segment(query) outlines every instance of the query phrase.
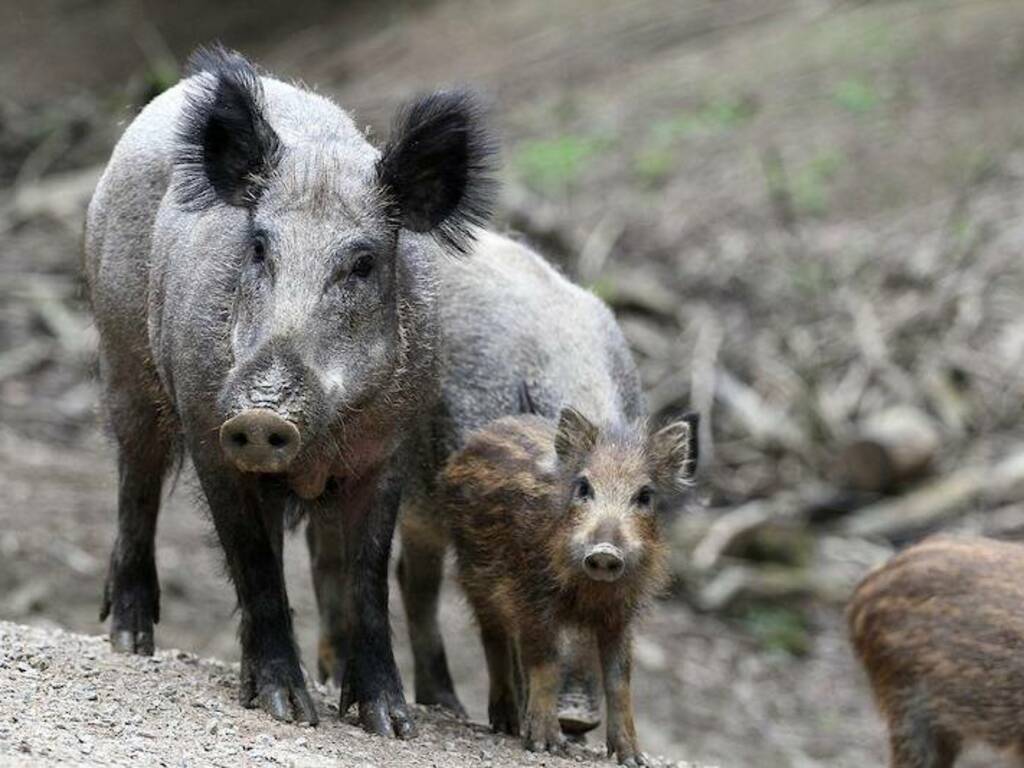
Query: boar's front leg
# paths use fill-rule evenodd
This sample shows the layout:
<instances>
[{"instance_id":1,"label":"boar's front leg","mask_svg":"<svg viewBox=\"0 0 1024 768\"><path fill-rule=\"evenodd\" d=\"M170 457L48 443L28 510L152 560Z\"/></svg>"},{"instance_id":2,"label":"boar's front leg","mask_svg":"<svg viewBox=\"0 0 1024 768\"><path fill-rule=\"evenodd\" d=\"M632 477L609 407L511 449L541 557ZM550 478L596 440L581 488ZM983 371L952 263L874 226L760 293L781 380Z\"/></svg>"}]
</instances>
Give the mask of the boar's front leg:
<instances>
[{"instance_id":1,"label":"boar's front leg","mask_svg":"<svg viewBox=\"0 0 1024 768\"><path fill-rule=\"evenodd\" d=\"M619 763L628 766L646 766L650 765L645 755L639 751L635 730L631 697L631 639L627 629L603 629L598 632L598 644L604 680L607 711L607 746L609 756L617 755Z\"/></svg>"},{"instance_id":2,"label":"boar's front leg","mask_svg":"<svg viewBox=\"0 0 1024 768\"><path fill-rule=\"evenodd\" d=\"M277 719L318 723L318 714L306 687L294 638L282 567L283 517L284 495L271 489L259 494L241 487L236 478L197 457L195 463L202 487L208 500L217 534L225 553L229 572L236 589L241 617L240 634L242 652L240 702L245 707L259 707Z\"/></svg>"},{"instance_id":3,"label":"boar's front leg","mask_svg":"<svg viewBox=\"0 0 1024 768\"><path fill-rule=\"evenodd\" d=\"M393 653L388 602L388 569L393 534L400 501L400 487L395 477L374 475L357 481L348 492L343 517L345 550L344 591L352 597L338 602L338 610L351 610L351 615L342 618L340 625L351 629L349 641L335 648L336 654L348 653L350 658L338 660L343 676L340 709L343 715L354 702L358 704L360 722L365 729L375 734L406 739L415 736L415 727L407 705Z\"/></svg>"}]
</instances>

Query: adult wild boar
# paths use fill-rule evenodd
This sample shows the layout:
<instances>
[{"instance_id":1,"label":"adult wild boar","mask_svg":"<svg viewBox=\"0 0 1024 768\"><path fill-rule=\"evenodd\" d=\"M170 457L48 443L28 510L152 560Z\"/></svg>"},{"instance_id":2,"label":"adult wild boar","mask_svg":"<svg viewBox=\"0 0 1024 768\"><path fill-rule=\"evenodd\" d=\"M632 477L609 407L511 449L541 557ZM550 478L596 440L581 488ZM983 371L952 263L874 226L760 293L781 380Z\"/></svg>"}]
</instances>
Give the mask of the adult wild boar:
<instances>
[{"instance_id":1,"label":"adult wild boar","mask_svg":"<svg viewBox=\"0 0 1024 768\"><path fill-rule=\"evenodd\" d=\"M597 296L573 284L531 249L491 232L479 231L471 258L440 260L437 264L438 321L440 396L409 425L408 435L393 459L400 475L401 549L398 573L414 659L415 699L421 704L439 704L459 714L465 713L454 689L438 620L439 597L448 542L436 477L450 455L464 446L469 435L492 420L523 411L520 395L525 382L532 411L556 419L562 408L573 403L604 424L625 424L643 421L647 412L635 363L613 314ZM342 682L344 671L336 655L347 634L342 561L330 556L340 545L323 546L332 528L320 527L320 541L310 541L321 628L318 665L320 676ZM571 635L566 644L567 681L560 708L563 728L577 733L597 726L596 682L590 671L596 659L596 648Z\"/></svg>"},{"instance_id":2,"label":"adult wild boar","mask_svg":"<svg viewBox=\"0 0 1024 768\"><path fill-rule=\"evenodd\" d=\"M414 732L392 653L387 608L387 566L399 495L387 465L409 420L432 404L437 386L437 267L448 251L468 251L474 226L484 221L491 201L491 144L473 100L462 93L434 93L401 110L382 152L370 145L346 113L323 97L259 74L241 55L218 48L195 53L186 80L151 102L129 126L115 149L88 210L84 263L100 338L100 368L109 420L119 448L118 533L110 561L101 617L111 616L111 644L120 651L150 654L160 605L153 542L163 480L181 450L191 457L236 589L240 612L241 701L281 719L317 720L299 663L281 564L285 512L308 509L315 572L332 574L317 580L318 598L332 609L334 673L342 685L342 711L356 701L364 728L405 738Z\"/></svg>"}]
</instances>

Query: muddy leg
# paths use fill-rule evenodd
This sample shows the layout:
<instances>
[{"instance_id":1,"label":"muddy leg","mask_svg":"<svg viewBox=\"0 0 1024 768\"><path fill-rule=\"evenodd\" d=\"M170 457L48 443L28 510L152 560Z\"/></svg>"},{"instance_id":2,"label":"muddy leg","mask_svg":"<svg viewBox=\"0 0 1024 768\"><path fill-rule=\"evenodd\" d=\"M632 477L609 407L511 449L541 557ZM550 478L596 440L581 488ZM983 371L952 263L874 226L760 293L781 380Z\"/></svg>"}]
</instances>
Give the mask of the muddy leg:
<instances>
[{"instance_id":1,"label":"muddy leg","mask_svg":"<svg viewBox=\"0 0 1024 768\"><path fill-rule=\"evenodd\" d=\"M563 680L558 703L559 720L564 733L569 736L580 737L599 726L601 721L599 698L599 681L597 672L600 667L596 643L591 633L569 628L560 636L560 653Z\"/></svg>"},{"instance_id":2,"label":"muddy leg","mask_svg":"<svg viewBox=\"0 0 1024 768\"><path fill-rule=\"evenodd\" d=\"M520 722L519 698L515 676L514 650L511 638L496 622L487 621L481 618L481 637L485 653L489 675L489 694L488 709L489 721L495 732L518 736L520 732Z\"/></svg>"},{"instance_id":3,"label":"muddy leg","mask_svg":"<svg viewBox=\"0 0 1024 768\"><path fill-rule=\"evenodd\" d=\"M935 728L928 717L921 713L911 713L906 715L894 712L890 718L890 768L952 768L959 754L961 745L958 739Z\"/></svg>"},{"instance_id":4,"label":"muddy leg","mask_svg":"<svg viewBox=\"0 0 1024 768\"><path fill-rule=\"evenodd\" d=\"M411 645L414 659L414 673L415 701L421 704L440 704L462 718L467 716L455 692L438 623L439 599L447 540L440 520L433 519L416 504L404 504L400 518L401 534L401 555L397 572L408 621Z\"/></svg>"},{"instance_id":5,"label":"muddy leg","mask_svg":"<svg viewBox=\"0 0 1024 768\"><path fill-rule=\"evenodd\" d=\"M650 764L645 755L639 751L635 730L631 697L631 641L627 631L603 631L598 633L598 644L604 681L608 717L607 734L608 757L617 755L619 763L628 766L645 766Z\"/></svg>"},{"instance_id":6,"label":"muddy leg","mask_svg":"<svg viewBox=\"0 0 1024 768\"><path fill-rule=\"evenodd\" d=\"M558 694L561 683L561 677L556 636L551 627L529 626L522 629L519 635L519 645L522 666L526 680L527 700L521 729L525 748L532 751L564 752L565 745L557 715Z\"/></svg>"},{"instance_id":7,"label":"muddy leg","mask_svg":"<svg viewBox=\"0 0 1024 768\"><path fill-rule=\"evenodd\" d=\"M157 407L141 395L111 390L109 385L107 403L118 444L118 533L111 555L100 614L101 622L111 616L110 639L114 651L151 655L154 650L154 626L159 620L159 587L155 558L155 535L163 483L171 452L170 440L161 432Z\"/></svg>"}]
</instances>

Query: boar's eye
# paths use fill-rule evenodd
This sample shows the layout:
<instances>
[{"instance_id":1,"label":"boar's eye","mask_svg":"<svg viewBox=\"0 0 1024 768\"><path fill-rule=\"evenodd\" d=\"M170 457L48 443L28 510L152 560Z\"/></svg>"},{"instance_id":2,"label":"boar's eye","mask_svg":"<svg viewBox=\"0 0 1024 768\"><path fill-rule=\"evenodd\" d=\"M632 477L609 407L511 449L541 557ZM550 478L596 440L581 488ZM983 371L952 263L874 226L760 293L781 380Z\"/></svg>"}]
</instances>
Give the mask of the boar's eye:
<instances>
[{"instance_id":1,"label":"boar's eye","mask_svg":"<svg viewBox=\"0 0 1024 768\"><path fill-rule=\"evenodd\" d=\"M364 253L358 256L351 270L351 274L357 278L364 279L370 275L374 267L374 256L368 253Z\"/></svg>"},{"instance_id":2,"label":"boar's eye","mask_svg":"<svg viewBox=\"0 0 1024 768\"><path fill-rule=\"evenodd\" d=\"M649 487L645 486L639 490L634 499L636 506L643 508L650 508L653 503L654 497L654 491Z\"/></svg>"},{"instance_id":3,"label":"boar's eye","mask_svg":"<svg viewBox=\"0 0 1024 768\"><path fill-rule=\"evenodd\" d=\"M574 490L573 494L575 499L585 501L593 498L593 489L588 479L584 476L579 476L574 483Z\"/></svg>"},{"instance_id":4,"label":"boar's eye","mask_svg":"<svg viewBox=\"0 0 1024 768\"><path fill-rule=\"evenodd\" d=\"M252 262L257 265L264 264L266 257L267 247L266 234L260 231L255 233L252 246Z\"/></svg>"}]
</instances>

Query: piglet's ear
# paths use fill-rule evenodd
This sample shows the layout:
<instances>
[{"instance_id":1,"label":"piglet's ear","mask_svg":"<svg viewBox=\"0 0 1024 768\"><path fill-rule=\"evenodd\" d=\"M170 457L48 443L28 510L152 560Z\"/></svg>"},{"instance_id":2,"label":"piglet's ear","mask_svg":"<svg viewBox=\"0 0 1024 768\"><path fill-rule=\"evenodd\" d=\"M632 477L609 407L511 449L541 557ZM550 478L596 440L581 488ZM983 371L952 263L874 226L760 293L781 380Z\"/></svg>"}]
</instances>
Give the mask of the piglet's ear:
<instances>
[{"instance_id":1,"label":"piglet's ear","mask_svg":"<svg viewBox=\"0 0 1024 768\"><path fill-rule=\"evenodd\" d=\"M669 490L680 490L692 484L697 467L699 415L695 413L689 413L650 436L648 444L652 474L657 484Z\"/></svg>"},{"instance_id":2,"label":"piglet's ear","mask_svg":"<svg viewBox=\"0 0 1024 768\"><path fill-rule=\"evenodd\" d=\"M266 117L263 88L258 74L250 62L236 52L216 46L198 49L190 58L186 74L194 77L186 89L186 102L178 132L179 148L177 159L180 174L177 192L179 203L190 210L203 210L218 201L231 205L246 207L255 204L282 151L281 142Z\"/></svg>"},{"instance_id":3,"label":"piglet's ear","mask_svg":"<svg viewBox=\"0 0 1024 768\"><path fill-rule=\"evenodd\" d=\"M578 411L572 408L566 408L561 411L555 437L555 445L556 455L561 463L573 463L583 460L595 446L598 433L598 428Z\"/></svg>"},{"instance_id":4,"label":"piglet's ear","mask_svg":"<svg viewBox=\"0 0 1024 768\"><path fill-rule=\"evenodd\" d=\"M473 226L485 226L490 216L497 186L492 176L495 169L496 144L486 127L482 109L473 97L464 91L434 93L416 100L399 111L394 122L389 142L383 150L378 166L378 179L395 209L396 216L402 227L415 232L432 234L441 245L460 253L468 252L473 242Z\"/></svg>"}]
</instances>

